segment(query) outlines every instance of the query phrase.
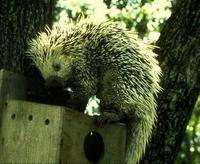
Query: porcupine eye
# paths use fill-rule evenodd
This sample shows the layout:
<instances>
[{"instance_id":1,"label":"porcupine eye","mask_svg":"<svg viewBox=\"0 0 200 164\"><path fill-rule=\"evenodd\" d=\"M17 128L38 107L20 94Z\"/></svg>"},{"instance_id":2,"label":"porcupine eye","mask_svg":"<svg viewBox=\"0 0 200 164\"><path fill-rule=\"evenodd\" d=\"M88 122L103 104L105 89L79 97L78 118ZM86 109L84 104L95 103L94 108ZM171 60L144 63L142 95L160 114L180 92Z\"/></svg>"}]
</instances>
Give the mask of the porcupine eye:
<instances>
[{"instance_id":1,"label":"porcupine eye","mask_svg":"<svg viewBox=\"0 0 200 164\"><path fill-rule=\"evenodd\" d=\"M52 65L53 69L57 72L61 69L61 65L57 63L53 63Z\"/></svg>"}]
</instances>

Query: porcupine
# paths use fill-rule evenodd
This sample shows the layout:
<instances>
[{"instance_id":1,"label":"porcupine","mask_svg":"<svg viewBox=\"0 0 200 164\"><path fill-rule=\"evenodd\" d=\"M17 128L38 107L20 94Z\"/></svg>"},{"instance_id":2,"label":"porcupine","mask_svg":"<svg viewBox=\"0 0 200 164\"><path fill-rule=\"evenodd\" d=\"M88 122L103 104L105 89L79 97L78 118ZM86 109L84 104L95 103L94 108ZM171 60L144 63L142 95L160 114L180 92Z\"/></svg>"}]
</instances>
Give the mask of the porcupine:
<instances>
[{"instance_id":1,"label":"porcupine","mask_svg":"<svg viewBox=\"0 0 200 164\"><path fill-rule=\"evenodd\" d=\"M102 123L109 123L121 121L125 122L127 127L127 137L125 163L137 163L144 153L147 144L151 136L152 130L156 120L156 98L158 93L161 89L159 83L161 72L158 62L155 58L157 55L152 52L152 46L148 45L143 42L132 32L121 28L114 23L108 21L99 23L86 19L81 18L78 22L67 22L64 26L56 25L51 29L47 27L45 32L39 33L39 35L29 43L29 56L41 73L48 87L57 86L64 88L70 87L72 91L70 100L76 102L79 107L85 107L90 97L96 94L100 101L101 116L97 120Z\"/></svg>"}]
</instances>

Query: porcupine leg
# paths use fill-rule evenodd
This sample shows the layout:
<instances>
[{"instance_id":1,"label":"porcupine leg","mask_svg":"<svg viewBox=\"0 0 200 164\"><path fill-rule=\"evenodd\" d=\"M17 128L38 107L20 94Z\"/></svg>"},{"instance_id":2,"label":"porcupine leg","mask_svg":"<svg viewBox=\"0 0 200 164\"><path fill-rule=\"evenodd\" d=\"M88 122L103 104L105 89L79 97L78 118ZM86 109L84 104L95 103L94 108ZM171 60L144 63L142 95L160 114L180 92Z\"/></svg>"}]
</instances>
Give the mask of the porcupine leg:
<instances>
[{"instance_id":1,"label":"porcupine leg","mask_svg":"<svg viewBox=\"0 0 200 164\"><path fill-rule=\"evenodd\" d=\"M75 86L71 86L72 91L70 96L69 103L71 103L74 107L75 105L75 109L78 109L80 111L84 111L88 102L89 98L94 95L95 95L97 89L96 88L96 80L95 75L91 73L92 74L86 75L83 73L79 73L81 74L77 74L76 77L78 79L74 80L79 82L73 85ZM85 71L88 72L90 71Z\"/></svg>"},{"instance_id":2,"label":"porcupine leg","mask_svg":"<svg viewBox=\"0 0 200 164\"><path fill-rule=\"evenodd\" d=\"M86 95L81 95L76 93L72 93L71 92L70 97L67 101L67 106L75 110L83 112L84 111L88 101L89 97L84 96Z\"/></svg>"},{"instance_id":3,"label":"porcupine leg","mask_svg":"<svg viewBox=\"0 0 200 164\"><path fill-rule=\"evenodd\" d=\"M123 90L121 87L122 80L119 75L118 72L112 69L111 69L107 71L101 79L99 93L98 91L97 96L100 100L100 104L101 114L98 118L97 116L97 122L102 124L105 123L109 123L120 122L126 119L126 116L123 109L122 110L123 106L121 105L123 100Z\"/></svg>"}]
</instances>

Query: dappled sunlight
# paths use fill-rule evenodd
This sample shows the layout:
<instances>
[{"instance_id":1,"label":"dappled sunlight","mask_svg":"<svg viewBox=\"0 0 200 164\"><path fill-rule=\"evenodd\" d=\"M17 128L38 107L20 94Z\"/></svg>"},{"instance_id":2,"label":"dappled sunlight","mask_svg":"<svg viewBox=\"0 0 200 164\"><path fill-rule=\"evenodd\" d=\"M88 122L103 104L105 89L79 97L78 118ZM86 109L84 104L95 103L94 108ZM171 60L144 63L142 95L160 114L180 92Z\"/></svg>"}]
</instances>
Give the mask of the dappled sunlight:
<instances>
[{"instance_id":1,"label":"dappled sunlight","mask_svg":"<svg viewBox=\"0 0 200 164\"><path fill-rule=\"evenodd\" d=\"M117 3L119 6L124 1L119 1L119 4L117 0L113 0L111 4L109 10L103 0L67 0L69 1L63 0L59 0L57 5L63 8L68 9L72 12L71 13L72 17L76 17L77 12L78 13L83 13L87 15L92 19L93 19L98 22L98 21L102 21L112 18L120 17L123 18L117 21L118 23L121 27L125 27L127 26L126 22L124 22L124 18L128 19L128 20L133 21L133 25L131 29L135 32L138 32L135 28L136 24L144 20L144 14L146 15L146 19L148 19L147 26L148 31L147 32L143 37L144 41L151 43L155 42L159 37L160 33L159 24L162 24L171 14L171 9L170 11L171 4L171 0L156 0L152 2L148 3L145 3L142 7L138 5L140 0L139 0L134 3L130 0L128 1L126 6L124 8L120 9L117 7ZM59 21L67 20L68 18L67 10L62 10L59 16L60 17Z\"/></svg>"}]
</instances>

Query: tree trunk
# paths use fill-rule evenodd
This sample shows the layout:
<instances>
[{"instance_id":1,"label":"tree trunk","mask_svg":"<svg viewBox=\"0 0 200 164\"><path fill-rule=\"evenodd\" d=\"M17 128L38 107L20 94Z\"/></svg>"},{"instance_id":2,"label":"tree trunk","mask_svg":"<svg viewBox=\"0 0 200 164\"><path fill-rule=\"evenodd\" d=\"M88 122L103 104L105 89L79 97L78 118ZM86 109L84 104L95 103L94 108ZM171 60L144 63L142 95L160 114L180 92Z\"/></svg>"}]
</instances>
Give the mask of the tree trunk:
<instances>
[{"instance_id":1,"label":"tree trunk","mask_svg":"<svg viewBox=\"0 0 200 164\"><path fill-rule=\"evenodd\" d=\"M160 63L163 73L161 84L164 90L159 96L158 101L158 118L157 125L153 134L151 143L147 148L145 156L141 162L141 163L162 164L164 163L169 164L174 163L177 154L179 150L184 136L185 130L189 120L200 90L200 5L199 0L178 0L172 11L172 15L166 23L161 33L161 35L157 43L160 48L157 51Z\"/></svg>"},{"instance_id":2,"label":"tree trunk","mask_svg":"<svg viewBox=\"0 0 200 164\"><path fill-rule=\"evenodd\" d=\"M0 64L0 68L2 68L16 72L23 73L27 71L27 65L24 61L24 54L26 50L27 46L27 41L34 36L34 34L43 28L45 24L51 25L52 21L52 9L55 3L55 0L1 0L0 11Z\"/></svg>"}]
</instances>

